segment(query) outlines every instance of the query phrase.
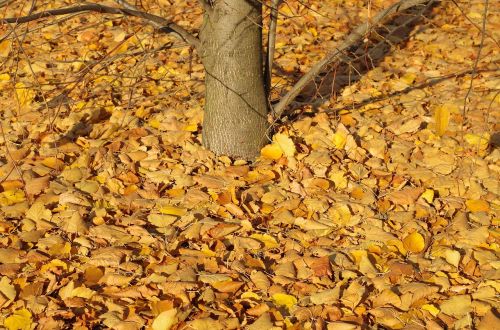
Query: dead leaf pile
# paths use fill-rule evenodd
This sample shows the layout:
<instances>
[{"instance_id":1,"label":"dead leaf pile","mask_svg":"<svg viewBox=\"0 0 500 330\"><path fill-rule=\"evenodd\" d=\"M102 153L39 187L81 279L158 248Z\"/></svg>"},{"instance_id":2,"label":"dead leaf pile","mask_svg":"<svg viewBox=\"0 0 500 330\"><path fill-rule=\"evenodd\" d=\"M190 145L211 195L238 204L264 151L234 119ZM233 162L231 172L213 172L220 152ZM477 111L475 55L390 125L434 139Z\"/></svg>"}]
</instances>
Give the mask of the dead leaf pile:
<instances>
[{"instance_id":1,"label":"dead leaf pile","mask_svg":"<svg viewBox=\"0 0 500 330\"><path fill-rule=\"evenodd\" d=\"M468 20L452 2L433 8L430 21L416 27L404 47L389 52L376 66L324 101L312 115L307 105L295 120L282 126L254 163L215 156L200 146L204 69L190 49L165 36L157 36L137 20L95 15L76 15L56 24L32 23L16 28L17 36L32 28L23 38L7 38L0 42L0 111L2 129L0 141L0 322L6 329L90 329L95 327L117 329L357 329L375 325L388 329L493 329L498 328L499 149L489 142L498 129L500 79L497 67L500 24L493 16L500 8L497 2L490 2L488 29L471 92L464 103L480 42L483 2L458 1ZM331 1L287 1L280 12L274 94L280 95L292 81L341 40L355 22L362 22L392 1L379 1L368 8L361 2ZM166 15L187 28L199 27L201 8L193 1L142 1L142 5L153 13ZM14 17L28 12L29 6L15 3L0 14ZM72 2L58 0L39 5L55 7ZM10 31L8 26L0 26L3 35Z\"/></svg>"}]
</instances>

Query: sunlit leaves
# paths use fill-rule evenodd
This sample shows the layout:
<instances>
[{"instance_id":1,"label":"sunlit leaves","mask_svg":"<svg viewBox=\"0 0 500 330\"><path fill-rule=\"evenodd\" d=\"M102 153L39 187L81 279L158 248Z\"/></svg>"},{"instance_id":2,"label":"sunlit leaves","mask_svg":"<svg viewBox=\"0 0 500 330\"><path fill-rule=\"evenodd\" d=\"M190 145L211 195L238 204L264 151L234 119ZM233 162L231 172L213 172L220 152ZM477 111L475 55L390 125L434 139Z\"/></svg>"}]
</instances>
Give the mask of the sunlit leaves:
<instances>
[{"instance_id":1,"label":"sunlit leaves","mask_svg":"<svg viewBox=\"0 0 500 330\"><path fill-rule=\"evenodd\" d=\"M1 255L0 301L5 329L61 328L70 320L75 327L103 326L119 329L163 329L310 328L355 329L369 322L387 328L423 327L462 328L472 325L492 330L496 321L494 303L499 288L494 279L497 262L497 232L498 153L494 123L498 101L496 76L487 69L497 47L486 37L477 75L455 75L473 64L481 36L464 20L438 5L434 13L440 24L412 32L407 44L371 61L338 66L308 91L310 97L324 87L328 89L312 105L297 103L293 116L273 127L278 131L253 162L213 154L201 146L204 68L188 47L176 46L162 52L149 52L171 41L132 20L125 25L119 20L100 21L100 15L88 15L86 27L77 17L27 33L17 73L11 64L20 50L14 40L0 42L0 56L6 65L0 69L2 134L0 143L0 231L3 235ZM289 1L279 9L294 19L280 18L272 99L276 101L296 76L333 47L350 26L344 16L355 20L369 17L369 8L311 1L311 11L298 1ZM178 3L176 16L187 28L202 9ZM45 103L65 88L71 89L67 106L45 109ZM482 3L463 3L469 13L482 13ZM77 84L75 76L88 68L90 63L98 65ZM95 62L109 51L116 57ZM473 93L463 100L473 77ZM360 52L372 43L368 34ZM143 0L144 8L155 8L151 1ZM370 10L384 4L374 1ZM335 77L334 87L325 83Z\"/></svg>"}]
</instances>

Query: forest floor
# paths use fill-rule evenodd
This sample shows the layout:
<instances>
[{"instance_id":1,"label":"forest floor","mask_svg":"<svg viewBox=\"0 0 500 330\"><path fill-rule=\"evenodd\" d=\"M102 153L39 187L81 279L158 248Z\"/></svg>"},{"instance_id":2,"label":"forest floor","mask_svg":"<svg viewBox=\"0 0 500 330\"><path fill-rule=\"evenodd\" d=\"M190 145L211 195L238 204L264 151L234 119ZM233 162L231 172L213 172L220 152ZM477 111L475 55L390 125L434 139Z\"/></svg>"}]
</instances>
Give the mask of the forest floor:
<instances>
[{"instance_id":1,"label":"forest floor","mask_svg":"<svg viewBox=\"0 0 500 330\"><path fill-rule=\"evenodd\" d=\"M406 43L392 38L393 47L376 48L364 64L333 66L323 85L305 91L317 96L325 85L330 92L294 105L296 112L276 124L277 134L255 162L218 157L201 147L204 71L195 52L171 37L159 34L138 20L97 14L72 15L16 26L1 25L0 59L0 323L7 329L294 329L499 329L499 160L500 50L500 1L488 2L486 33L482 33L485 1L444 1L427 12L408 32ZM349 31L394 1L287 1L280 11L273 96L277 98L319 58L338 44ZM141 0L142 7L193 30L201 24L201 10L196 1ZM0 9L2 18L27 14L31 1L17 1ZM67 5L75 1L38 1L35 11Z\"/></svg>"}]
</instances>

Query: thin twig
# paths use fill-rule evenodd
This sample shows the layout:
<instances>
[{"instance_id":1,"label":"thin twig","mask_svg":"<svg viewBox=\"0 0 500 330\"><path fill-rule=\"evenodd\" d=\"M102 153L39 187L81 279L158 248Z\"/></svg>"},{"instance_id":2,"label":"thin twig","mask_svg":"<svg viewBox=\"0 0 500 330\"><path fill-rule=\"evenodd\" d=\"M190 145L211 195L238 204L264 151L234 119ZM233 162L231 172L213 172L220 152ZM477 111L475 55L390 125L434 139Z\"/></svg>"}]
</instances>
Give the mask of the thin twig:
<instances>
[{"instance_id":1,"label":"thin twig","mask_svg":"<svg viewBox=\"0 0 500 330\"><path fill-rule=\"evenodd\" d=\"M474 77L476 73L480 58L483 47L486 34L486 26L488 9L489 1L485 0L484 6L483 19L481 33L481 38L479 48L472 69L470 83L464 99L463 114L462 113L464 123L462 127L462 139L463 137L464 129L467 112L467 101L471 92L472 92L473 86Z\"/></svg>"},{"instance_id":2,"label":"thin twig","mask_svg":"<svg viewBox=\"0 0 500 330\"><path fill-rule=\"evenodd\" d=\"M320 73L324 67L341 57L344 51L345 51L363 39L368 32L390 15L397 13L418 5L429 5L437 0L402 0L397 3L392 5L374 16L371 22L366 22L359 26L350 34L347 37L343 43L333 51L328 54L311 68L287 93L274 108L275 117L278 118L282 115L285 109L295 98L302 91L304 87Z\"/></svg>"},{"instance_id":3,"label":"thin twig","mask_svg":"<svg viewBox=\"0 0 500 330\"><path fill-rule=\"evenodd\" d=\"M16 23L18 24L25 23L43 18L61 15L83 12L87 11L110 14L119 14L136 17L143 19L159 29L160 31L172 34L196 48L199 48L200 43L199 39L194 36L182 27L162 17L141 11L125 8L116 8L93 3L89 4L84 4L71 7L61 8L39 12L31 15L21 17L7 18L0 19L0 24L11 23Z\"/></svg>"},{"instance_id":4,"label":"thin twig","mask_svg":"<svg viewBox=\"0 0 500 330\"><path fill-rule=\"evenodd\" d=\"M267 51L265 63L265 92L267 97L269 98L271 87L272 69L274 58L276 35L278 12L279 5L281 4L282 0L272 0L271 7L270 25L269 26Z\"/></svg>"}]
</instances>

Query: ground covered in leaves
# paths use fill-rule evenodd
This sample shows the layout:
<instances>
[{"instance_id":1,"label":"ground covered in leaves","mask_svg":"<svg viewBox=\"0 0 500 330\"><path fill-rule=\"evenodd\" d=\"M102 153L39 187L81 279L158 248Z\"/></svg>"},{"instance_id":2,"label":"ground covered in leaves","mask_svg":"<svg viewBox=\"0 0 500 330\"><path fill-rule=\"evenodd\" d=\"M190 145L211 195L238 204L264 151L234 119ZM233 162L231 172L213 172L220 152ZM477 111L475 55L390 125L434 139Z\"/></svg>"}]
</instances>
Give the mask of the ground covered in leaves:
<instances>
[{"instance_id":1,"label":"ground covered in leaves","mask_svg":"<svg viewBox=\"0 0 500 330\"><path fill-rule=\"evenodd\" d=\"M482 34L484 1L444 1L413 28L406 44L397 43L364 73L345 69L340 77L349 83L313 106L303 104L298 114L276 125L278 133L254 163L215 156L200 146L203 99L203 68L190 48L142 24L139 20L94 14L74 15L17 26L0 25L3 38L0 44L0 207L0 322L8 329L143 329L353 329L375 327L391 329L498 329L499 262L498 257L499 166L498 131L500 78L499 73L500 5L490 0L486 33ZM289 1L280 9L284 16L279 20L274 97L279 96L300 75L353 28L392 1ZM142 1L143 7L192 30L201 24L200 9L196 1ZM18 1L1 9L4 17L27 14L32 2ZM56 0L35 9L55 8L72 2Z\"/></svg>"}]
</instances>

